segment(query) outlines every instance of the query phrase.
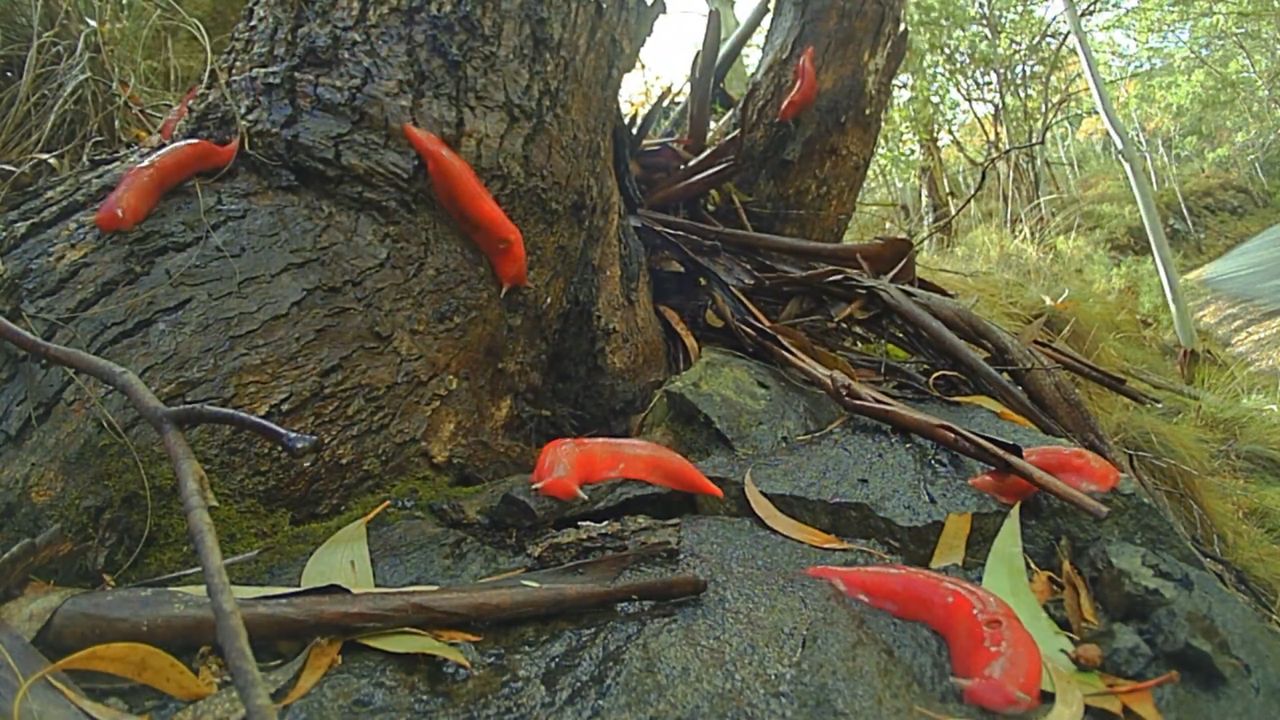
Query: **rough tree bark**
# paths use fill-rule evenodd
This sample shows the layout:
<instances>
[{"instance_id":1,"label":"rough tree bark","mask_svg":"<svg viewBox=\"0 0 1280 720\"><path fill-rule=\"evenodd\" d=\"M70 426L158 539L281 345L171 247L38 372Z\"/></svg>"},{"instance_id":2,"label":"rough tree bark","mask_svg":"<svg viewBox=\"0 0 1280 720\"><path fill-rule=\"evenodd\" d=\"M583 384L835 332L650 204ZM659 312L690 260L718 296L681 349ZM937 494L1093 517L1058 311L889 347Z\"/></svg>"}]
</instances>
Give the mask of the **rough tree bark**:
<instances>
[{"instance_id":1,"label":"rough tree bark","mask_svg":"<svg viewBox=\"0 0 1280 720\"><path fill-rule=\"evenodd\" d=\"M92 213L134 155L52 187L18 207L0 243L0 311L44 337L109 357L137 371L169 403L215 400L321 435L328 446L304 467L256 441L216 430L194 432L192 438L223 502L246 499L291 508L300 516L331 511L357 495L433 469L488 478L530 467L536 443L554 433L586 430L634 411L665 373L662 339L651 305L642 249L625 224L611 162L618 87L662 7L637 0L557 5L533 0L367 2L262 0L248 6L224 62L228 93L194 120L192 134L226 140L242 120L248 149L222 179L176 190L134 233L104 237L91 223ZM105 432L94 400L61 369L40 366L0 348L0 518L0 545L66 513L69 527L96 533L112 557L94 559L116 567L140 534L141 483L129 455ZM468 159L525 234L532 288L500 298L489 264L436 205L420 162L400 134L404 121L434 130ZM155 444L116 397L103 397L102 408L125 425L148 467ZM170 474L155 468L152 485L170 484Z\"/></svg>"},{"instance_id":2,"label":"rough tree bark","mask_svg":"<svg viewBox=\"0 0 1280 720\"><path fill-rule=\"evenodd\" d=\"M617 430L666 373L662 335L652 308L644 253L626 224L612 161L618 87L663 5L636 0L549 4L538 0L393 0L387 2L260 0L249 5L223 62L227 87L190 119L187 133L223 141L240 126L246 143L228 174L174 191L137 231L104 237L90 224L93 210L136 154L31 193L0 232L0 312L52 340L103 355L137 371L167 403L217 402L321 436L328 444L313 461L300 466L247 436L202 427L191 438L226 507L284 507L298 520L334 511L360 496L421 476L486 479L530 468L538 445L555 434ZM766 207L800 209L769 229L837 241L853 209L905 41L900 0L801 3L782 1L744 114L748 149L740 184ZM115 568L142 535L140 464L158 493L172 484L153 442L117 399L0 348L0 518L0 543L59 519L79 539L95 543L88 568ZM399 133L405 120L438 133L469 160L525 235L532 286L501 299L488 263L437 206L421 165ZM823 95L793 129L772 124L796 59L809 42L817 46ZM136 461L105 419L118 418L142 458Z\"/></svg>"},{"instance_id":3,"label":"rough tree bark","mask_svg":"<svg viewBox=\"0 0 1280 720\"><path fill-rule=\"evenodd\" d=\"M907 45L903 0L778 0L771 20L761 62L742 105L744 136L743 166L737 186L752 197L753 223L769 232L831 242L840 242L851 218L875 148L883 113L891 99L891 82L904 57ZM775 122L778 110L792 85L792 69L808 45L814 45L819 89L816 104L791 125Z\"/></svg>"}]
</instances>

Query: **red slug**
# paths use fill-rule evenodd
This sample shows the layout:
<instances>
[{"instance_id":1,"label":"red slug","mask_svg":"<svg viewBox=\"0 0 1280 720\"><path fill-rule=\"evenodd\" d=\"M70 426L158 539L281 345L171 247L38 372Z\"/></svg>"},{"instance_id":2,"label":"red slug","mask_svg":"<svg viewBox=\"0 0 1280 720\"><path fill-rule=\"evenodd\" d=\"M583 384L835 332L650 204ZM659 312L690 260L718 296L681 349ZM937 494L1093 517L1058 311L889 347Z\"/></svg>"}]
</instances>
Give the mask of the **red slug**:
<instances>
[{"instance_id":1,"label":"red slug","mask_svg":"<svg viewBox=\"0 0 1280 720\"><path fill-rule=\"evenodd\" d=\"M1089 493L1104 493L1113 489L1119 481L1120 472L1102 457L1083 448L1055 446L1045 446L1026 449L1023 456L1028 463L1056 477L1060 480L1078 490ZM992 470L973 477L968 481L971 486L994 497L1001 502L1011 505L1036 493L1038 488L1015 474L997 470Z\"/></svg>"},{"instance_id":2,"label":"red slug","mask_svg":"<svg viewBox=\"0 0 1280 720\"><path fill-rule=\"evenodd\" d=\"M965 702L1001 714L1026 712L1040 706L1041 653L1034 640L1013 611L1003 600L980 586L931 571L898 565L860 567L814 566L805 571L809 576L827 580L846 595L905 620L924 623L944 638L948 645L951 665Z\"/></svg>"},{"instance_id":3,"label":"red slug","mask_svg":"<svg viewBox=\"0 0 1280 720\"><path fill-rule=\"evenodd\" d=\"M521 232L511 221L469 165L434 134L405 123L401 127L406 138L426 165L434 191L441 205L469 237L488 258L502 286L501 295L505 295L512 286L528 286L525 249Z\"/></svg>"},{"instance_id":4,"label":"red slug","mask_svg":"<svg viewBox=\"0 0 1280 720\"><path fill-rule=\"evenodd\" d=\"M802 54L793 71L793 86L780 108L777 120L781 122L790 122L814 104L816 100L818 92L813 46L808 46Z\"/></svg>"},{"instance_id":5,"label":"red slug","mask_svg":"<svg viewBox=\"0 0 1280 720\"><path fill-rule=\"evenodd\" d=\"M199 173L222 169L231 163L238 150L239 138L222 147L205 140L191 139L172 144L154 153L142 162L127 171L118 184L99 209L95 217L96 226L103 232L128 231L144 220L167 192Z\"/></svg>"},{"instance_id":6,"label":"red slug","mask_svg":"<svg viewBox=\"0 0 1280 720\"><path fill-rule=\"evenodd\" d=\"M633 479L685 492L723 497L723 492L685 458L669 449L648 441L626 438L562 438L551 441L543 447L531 477L532 487L545 495L566 501L576 498L587 499L580 486L618 479Z\"/></svg>"},{"instance_id":7,"label":"red slug","mask_svg":"<svg viewBox=\"0 0 1280 720\"><path fill-rule=\"evenodd\" d=\"M172 109L163 122L159 129L158 133L162 140L166 142L170 141L177 126L185 117L188 112L188 106L190 102L197 94L200 86L198 84L192 86L178 104Z\"/></svg>"}]
</instances>

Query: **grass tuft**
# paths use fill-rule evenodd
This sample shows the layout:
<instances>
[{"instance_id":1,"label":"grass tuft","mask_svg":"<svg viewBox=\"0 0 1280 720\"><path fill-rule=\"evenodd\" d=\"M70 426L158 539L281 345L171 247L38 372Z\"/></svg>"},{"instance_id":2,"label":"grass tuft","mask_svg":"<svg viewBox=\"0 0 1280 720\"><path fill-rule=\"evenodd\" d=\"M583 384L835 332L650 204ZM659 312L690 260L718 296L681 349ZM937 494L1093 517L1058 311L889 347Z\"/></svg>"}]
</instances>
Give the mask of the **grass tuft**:
<instances>
[{"instance_id":1,"label":"grass tuft","mask_svg":"<svg viewBox=\"0 0 1280 720\"><path fill-rule=\"evenodd\" d=\"M1136 213L1131 196L1121 204L1122 180L1111 187L1103 180L1092 194L1098 202L1062 212L1045 232L1013 235L997 226L971 227L952 247L923 258L922 266L964 273L935 276L986 316L1016 332L1041 314L1048 314L1044 329L1102 366L1123 372L1135 368L1179 386L1170 316L1149 253L1126 254ZM1119 446L1131 452L1184 530L1205 548L1241 568L1265 592L1275 613L1280 590L1280 382L1274 374L1255 371L1245 361L1228 356L1213 338L1201 337L1216 358L1202 364L1192 384L1198 400L1160 391L1163 407L1142 407L1090 384L1082 387L1085 397L1104 428ZM1205 180L1183 188L1194 220L1213 235L1175 247L1180 271L1185 272L1278 219L1274 200L1244 197L1235 183Z\"/></svg>"},{"instance_id":2,"label":"grass tuft","mask_svg":"<svg viewBox=\"0 0 1280 720\"><path fill-rule=\"evenodd\" d=\"M171 106L192 83L209 84L213 55L220 50L243 5L242 0L182 2L171 0L0 0L0 203L8 191L30 186L51 174L63 174L85 165L89 158L138 142L155 131Z\"/></svg>"}]
</instances>

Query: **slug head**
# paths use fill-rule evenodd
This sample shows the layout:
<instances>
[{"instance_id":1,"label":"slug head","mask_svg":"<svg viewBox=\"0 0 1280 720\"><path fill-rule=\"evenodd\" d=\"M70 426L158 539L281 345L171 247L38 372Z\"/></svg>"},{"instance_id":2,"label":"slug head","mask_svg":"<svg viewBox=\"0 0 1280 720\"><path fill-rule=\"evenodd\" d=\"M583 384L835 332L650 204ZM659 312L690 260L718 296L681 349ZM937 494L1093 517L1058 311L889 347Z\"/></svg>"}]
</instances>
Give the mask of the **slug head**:
<instances>
[{"instance_id":1,"label":"slug head","mask_svg":"<svg viewBox=\"0 0 1280 720\"><path fill-rule=\"evenodd\" d=\"M541 452L531 477L532 488L544 495L564 501L587 498L581 489L575 468L576 449L563 439L548 442Z\"/></svg>"},{"instance_id":2,"label":"slug head","mask_svg":"<svg viewBox=\"0 0 1280 720\"><path fill-rule=\"evenodd\" d=\"M528 287L526 255L522 236L518 229L513 226L506 231L491 238L488 244L492 249L491 258L494 270L502 285L503 296L512 287Z\"/></svg>"}]
</instances>

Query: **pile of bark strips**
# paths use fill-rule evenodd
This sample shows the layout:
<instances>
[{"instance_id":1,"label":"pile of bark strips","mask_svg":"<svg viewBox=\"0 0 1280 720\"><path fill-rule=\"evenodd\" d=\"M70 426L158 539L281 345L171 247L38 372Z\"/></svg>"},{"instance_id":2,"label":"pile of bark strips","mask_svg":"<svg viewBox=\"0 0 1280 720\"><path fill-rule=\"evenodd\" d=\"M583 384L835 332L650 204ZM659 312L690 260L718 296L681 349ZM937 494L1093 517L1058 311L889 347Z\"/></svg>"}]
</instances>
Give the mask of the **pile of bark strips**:
<instances>
[{"instance_id":1,"label":"pile of bark strips","mask_svg":"<svg viewBox=\"0 0 1280 720\"><path fill-rule=\"evenodd\" d=\"M645 136L661 111L661 101L644 119L630 123L624 194L631 210L630 221L648 249L656 305L670 332L677 366L692 362L704 342L727 346L795 371L850 411L931 440L981 462L1022 475L1032 483L1096 517L1106 516L1105 506L1023 461L1018 445L954 425L910 406L914 398L986 395L1047 434L1068 439L1124 466L1078 394L1072 376L1098 384L1141 404L1158 402L1123 379L1051 340L1013 335L955 300L945 289L918 276L915 243L903 237L881 237L865 243L831 244L753 231L748 208L731 187L742 146L736 131L692 156L688 137L648 140ZM900 360L888 359L887 347L897 348Z\"/></svg>"}]
</instances>

